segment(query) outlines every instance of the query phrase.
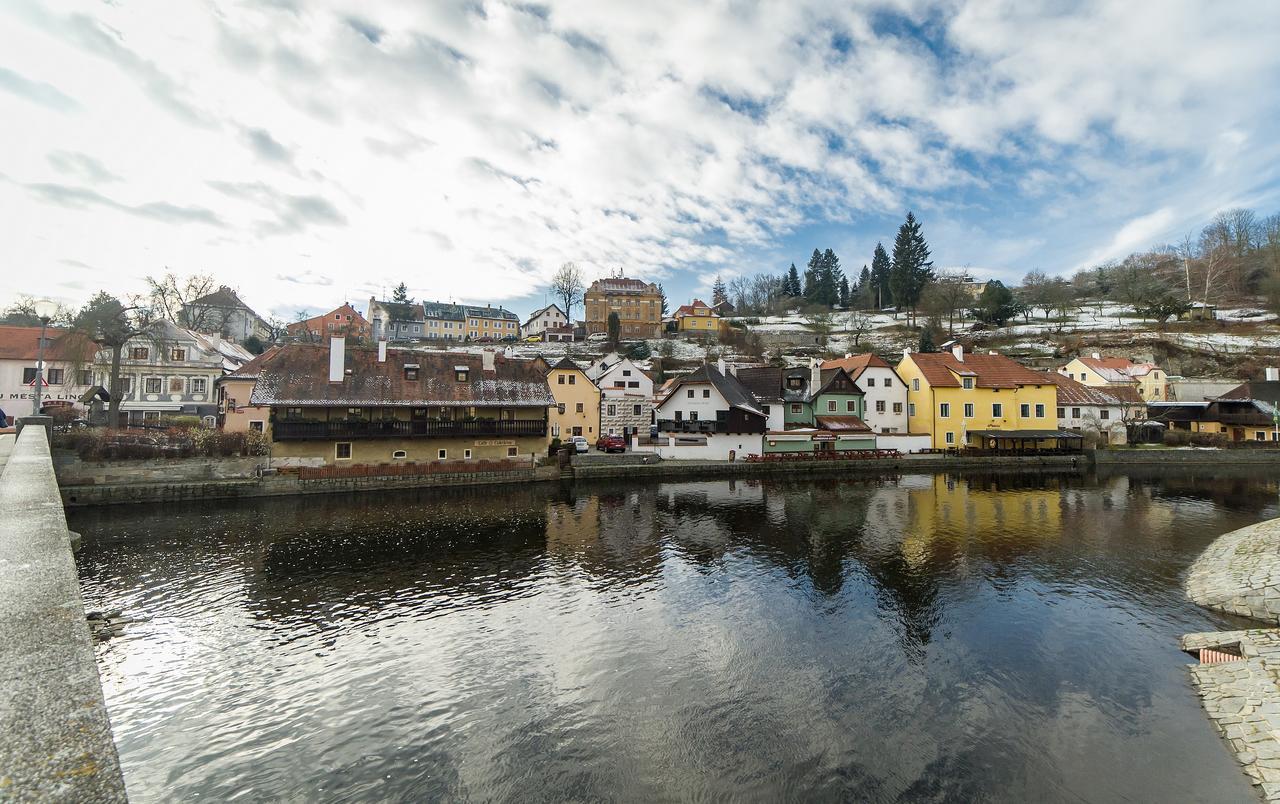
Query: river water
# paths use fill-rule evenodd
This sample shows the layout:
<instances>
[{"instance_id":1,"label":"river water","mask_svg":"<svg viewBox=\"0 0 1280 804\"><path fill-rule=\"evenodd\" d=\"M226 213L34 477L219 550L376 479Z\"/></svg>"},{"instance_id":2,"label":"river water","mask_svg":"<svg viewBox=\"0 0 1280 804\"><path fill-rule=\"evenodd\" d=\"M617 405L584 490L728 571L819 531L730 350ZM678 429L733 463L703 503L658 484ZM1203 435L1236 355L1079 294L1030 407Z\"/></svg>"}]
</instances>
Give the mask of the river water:
<instances>
[{"instance_id":1,"label":"river water","mask_svg":"<svg viewBox=\"0 0 1280 804\"><path fill-rule=\"evenodd\" d=\"M729 481L435 491L73 511L71 525L86 537L78 558L87 606L147 618L99 645L97 658L132 800L567 800L1254 801L1252 789L1199 707L1176 642L1180 633L1240 626L1186 602L1179 577L1201 549L1222 532L1278 515L1276 482L1164 476L914 475L879 480Z\"/></svg>"}]
</instances>

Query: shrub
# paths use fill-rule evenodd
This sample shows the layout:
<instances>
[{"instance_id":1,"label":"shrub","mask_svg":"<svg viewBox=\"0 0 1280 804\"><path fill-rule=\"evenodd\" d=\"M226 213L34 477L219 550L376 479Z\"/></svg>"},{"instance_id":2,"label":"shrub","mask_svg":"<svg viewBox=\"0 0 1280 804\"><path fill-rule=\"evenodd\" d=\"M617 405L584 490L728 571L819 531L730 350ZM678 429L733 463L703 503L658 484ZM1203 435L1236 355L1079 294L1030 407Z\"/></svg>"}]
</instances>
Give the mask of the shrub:
<instances>
[{"instance_id":1,"label":"shrub","mask_svg":"<svg viewBox=\"0 0 1280 804\"><path fill-rule=\"evenodd\" d=\"M230 432L210 429L199 425L189 428L172 428L158 432L115 431L104 429L76 430L55 435L54 444L56 448L72 450L83 460L136 460L156 458L259 456L269 454L270 443L264 434L256 431Z\"/></svg>"}]
</instances>

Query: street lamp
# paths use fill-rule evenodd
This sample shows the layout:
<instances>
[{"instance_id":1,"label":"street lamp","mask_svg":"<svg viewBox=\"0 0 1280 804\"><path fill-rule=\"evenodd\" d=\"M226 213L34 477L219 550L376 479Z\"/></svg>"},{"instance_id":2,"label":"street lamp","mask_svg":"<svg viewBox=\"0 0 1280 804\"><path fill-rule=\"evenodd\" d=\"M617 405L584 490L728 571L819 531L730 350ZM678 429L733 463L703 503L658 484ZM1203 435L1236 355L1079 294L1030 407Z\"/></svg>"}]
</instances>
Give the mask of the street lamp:
<instances>
[{"instance_id":1,"label":"street lamp","mask_svg":"<svg viewBox=\"0 0 1280 804\"><path fill-rule=\"evenodd\" d=\"M44 382L43 375L44 349L47 325L57 311L57 305L49 299L39 299L32 304L35 315L39 318L41 325L40 335L38 343L38 358L35 376L35 392L33 404L33 415L39 415L41 411L42 387Z\"/></svg>"}]
</instances>

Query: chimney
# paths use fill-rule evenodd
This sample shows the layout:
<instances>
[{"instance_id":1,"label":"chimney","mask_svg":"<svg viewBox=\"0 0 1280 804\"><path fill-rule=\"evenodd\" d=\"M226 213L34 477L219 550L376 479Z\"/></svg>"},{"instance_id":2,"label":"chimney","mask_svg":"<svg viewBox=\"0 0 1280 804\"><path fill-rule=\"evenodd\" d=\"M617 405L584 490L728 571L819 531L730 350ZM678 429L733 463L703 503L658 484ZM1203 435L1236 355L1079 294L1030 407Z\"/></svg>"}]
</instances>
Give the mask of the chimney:
<instances>
[{"instance_id":1,"label":"chimney","mask_svg":"<svg viewBox=\"0 0 1280 804\"><path fill-rule=\"evenodd\" d=\"M953 356L957 361L962 362L964 361L964 352L962 344L957 343L952 345L951 350Z\"/></svg>"},{"instance_id":2,"label":"chimney","mask_svg":"<svg viewBox=\"0 0 1280 804\"><path fill-rule=\"evenodd\" d=\"M329 369L329 382L343 382L345 371L345 337L331 337L330 342Z\"/></svg>"},{"instance_id":3,"label":"chimney","mask_svg":"<svg viewBox=\"0 0 1280 804\"><path fill-rule=\"evenodd\" d=\"M1093 352L1091 356L1095 360L1100 360L1101 356L1099 352Z\"/></svg>"},{"instance_id":4,"label":"chimney","mask_svg":"<svg viewBox=\"0 0 1280 804\"><path fill-rule=\"evenodd\" d=\"M844 359L848 359L852 357L852 354L850 353L845 353L844 357L846 358Z\"/></svg>"},{"instance_id":5,"label":"chimney","mask_svg":"<svg viewBox=\"0 0 1280 804\"><path fill-rule=\"evenodd\" d=\"M908 346L908 348L903 348L903 359L907 358L911 355L911 351Z\"/></svg>"},{"instance_id":6,"label":"chimney","mask_svg":"<svg viewBox=\"0 0 1280 804\"><path fill-rule=\"evenodd\" d=\"M1265 377L1267 382L1273 382L1280 381L1280 368L1272 367L1267 367L1265 370Z\"/></svg>"},{"instance_id":7,"label":"chimney","mask_svg":"<svg viewBox=\"0 0 1280 804\"><path fill-rule=\"evenodd\" d=\"M387 342L384 340L378 340L378 363L385 363L387 356Z\"/></svg>"},{"instance_id":8,"label":"chimney","mask_svg":"<svg viewBox=\"0 0 1280 804\"><path fill-rule=\"evenodd\" d=\"M820 369L821 363L815 358L810 358L810 393L812 394L817 392L821 385L820 376Z\"/></svg>"},{"instance_id":9,"label":"chimney","mask_svg":"<svg viewBox=\"0 0 1280 804\"><path fill-rule=\"evenodd\" d=\"M482 358L482 369L486 372L496 372L495 361L495 355L493 350L489 349L484 349L481 354Z\"/></svg>"},{"instance_id":10,"label":"chimney","mask_svg":"<svg viewBox=\"0 0 1280 804\"><path fill-rule=\"evenodd\" d=\"M717 365L717 369L723 376L726 372L726 364L723 356L718 358Z\"/></svg>"}]
</instances>

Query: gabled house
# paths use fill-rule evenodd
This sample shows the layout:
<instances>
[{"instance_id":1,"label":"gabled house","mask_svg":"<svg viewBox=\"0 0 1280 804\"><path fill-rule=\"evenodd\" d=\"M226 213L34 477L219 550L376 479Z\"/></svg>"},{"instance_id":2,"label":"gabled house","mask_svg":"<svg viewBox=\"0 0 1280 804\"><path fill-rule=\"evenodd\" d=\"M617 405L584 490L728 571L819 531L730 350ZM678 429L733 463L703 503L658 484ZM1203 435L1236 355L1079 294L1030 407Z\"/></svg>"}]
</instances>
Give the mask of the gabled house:
<instances>
[{"instance_id":1,"label":"gabled house","mask_svg":"<svg viewBox=\"0 0 1280 804\"><path fill-rule=\"evenodd\" d=\"M1136 387L1141 398L1148 402L1169 401L1168 375L1153 363L1135 363L1126 358L1104 357L1097 351L1088 356L1077 357L1057 371L1083 384L1094 387L1118 387L1131 386Z\"/></svg>"},{"instance_id":2,"label":"gabled house","mask_svg":"<svg viewBox=\"0 0 1280 804\"><path fill-rule=\"evenodd\" d=\"M419 303L386 301L371 297L368 304L367 317L370 323L371 339L376 342L382 340L392 342L419 341L426 339L427 326L424 315L424 305ZM435 331L440 332L440 338L447 340L464 340L462 319L459 314L457 317L448 319L449 327L446 331L441 325L445 322L438 318L433 319L436 325Z\"/></svg>"},{"instance_id":3,"label":"gabled house","mask_svg":"<svg viewBox=\"0 0 1280 804\"><path fill-rule=\"evenodd\" d=\"M657 284L620 276L596 279L584 294L585 335L608 332L608 318L610 313L618 313L621 337L628 339L660 337L662 332L662 293Z\"/></svg>"},{"instance_id":4,"label":"gabled house","mask_svg":"<svg viewBox=\"0 0 1280 804\"><path fill-rule=\"evenodd\" d=\"M1019 450L1076 446L1080 444L1080 434L1057 427L1057 386L1041 372L1033 371L1002 355L966 353L958 343L949 351L933 353L906 353L895 370L908 385L908 419L911 433L930 433L935 449L967 447L988 449Z\"/></svg>"},{"instance_id":5,"label":"gabled house","mask_svg":"<svg viewBox=\"0 0 1280 804\"><path fill-rule=\"evenodd\" d=\"M763 446L763 452L873 449L876 445L874 434L861 418L864 411L864 393L842 367L824 368L815 360L806 368L757 367L737 369L737 377L757 400L769 423Z\"/></svg>"},{"instance_id":6,"label":"gabled house","mask_svg":"<svg viewBox=\"0 0 1280 804\"><path fill-rule=\"evenodd\" d=\"M563 330L571 325L567 315L554 303L534 312L521 326L521 331L524 337L540 337L543 341L558 340L563 339ZM568 340L572 340L572 331L570 327Z\"/></svg>"},{"instance_id":7,"label":"gabled house","mask_svg":"<svg viewBox=\"0 0 1280 804\"><path fill-rule=\"evenodd\" d=\"M585 372L601 391L600 432L610 434L619 434L629 439L632 434L648 432L653 419L653 404L654 387L652 378L629 358L620 356L615 351L590 364Z\"/></svg>"},{"instance_id":8,"label":"gabled house","mask_svg":"<svg viewBox=\"0 0 1280 804\"><path fill-rule=\"evenodd\" d=\"M237 343L242 343L250 338L254 338L263 343L269 342L273 336L270 324L245 304L232 289L222 285L218 290L183 305L177 317L182 327L204 334L213 334Z\"/></svg>"},{"instance_id":9,"label":"gabled house","mask_svg":"<svg viewBox=\"0 0 1280 804\"><path fill-rule=\"evenodd\" d=\"M1106 435L1106 443L1117 445L1127 444L1126 423L1145 417L1145 405L1137 393L1137 389L1129 386L1099 387L1088 386L1059 373L1050 371L1042 373L1056 386L1057 403L1056 412L1058 426L1063 429L1082 430L1089 426Z\"/></svg>"},{"instance_id":10,"label":"gabled house","mask_svg":"<svg viewBox=\"0 0 1280 804\"><path fill-rule=\"evenodd\" d=\"M757 400L732 373L726 375L723 360L716 366L704 365L687 374L674 378L655 411L660 439L673 448L684 445L687 453L684 457L727 459L731 453L739 457L761 452L761 435L767 430L767 419Z\"/></svg>"},{"instance_id":11,"label":"gabled house","mask_svg":"<svg viewBox=\"0 0 1280 804\"><path fill-rule=\"evenodd\" d=\"M401 350L381 343L375 348L347 348L344 338L334 338L326 345L290 344L271 349L228 376L223 385L224 427L263 430L273 443L272 460L275 465L339 465L499 460L528 465L545 450L548 409L554 402L541 371L530 361L515 360L486 351L481 354Z\"/></svg>"},{"instance_id":12,"label":"gabled house","mask_svg":"<svg viewBox=\"0 0 1280 804\"><path fill-rule=\"evenodd\" d=\"M593 446L600 433L601 390L593 383L584 370L567 356L552 364L542 357L532 361L545 378L554 402L549 415L548 439L567 441L574 436L584 436Z\"/></svg>"},{"instance_id":13,"label":"gabled house","mask_svg":"<svg viewBox=\"0 0 1280 804\"><path fill-rule=\"evenodd\" d=\"M847 354L843 358L823 361L822 368L842 368L864 393L864 409L863 420L876 434L906 434L909 430L907 411L907 385L889 363L873 353L855 355Z\"/></svg>"},{"instance_id":14,"label":"gabled house","mask_svg":"<svg viewBox=\"0 0 1280 804\"><path fill-rule=\"evenodd\" d=\"M727 324L712 307L699 299L694 299L691 304L680 306L674 314L678 330L682 333L717 335Z\"/></svg>"},{"instance_id":15,"label":"gabled house","mask_svg":"<svg viewBox=\"0 0 1280 804\"><path fill-rule=\"evenodd\" d=\"M1210 423L1216 424L1218 433L1233 441L1280 441L1280 376L1275 369L1268 368L1266 380L1253 380L1246 382L1217 398L1209 401L1200 428L1201 432L1213 430Z\"/></svg>"},{"instance_id":16,"label":"gabled house","mask_svg":"<svg viewBox=\"0 0 1280 804\"><path fill-rule=\"evenodd\" d=\"M41 396L42 406L77 406L85 394L95 385L93 363L96 347L77 333L49 326L44 333L43 365ZM6 326L0 326L0 407L9 417L31 414L34 403L37 368L39 364L41 327Z\"/></svg>"},{"instance_id":17,"label":"gabled house","mask_svg":"<svg viewBox=\"0 0 1280 804\"><path fill-rule=\"evenodd\" d=\"M370 339L370 323L350 303L345 303L339 307L324 314L288 324L285 331L291 338L313 343L324 343L330 337L338 336L353 339Z\"/></svg>"}]
</instances>

